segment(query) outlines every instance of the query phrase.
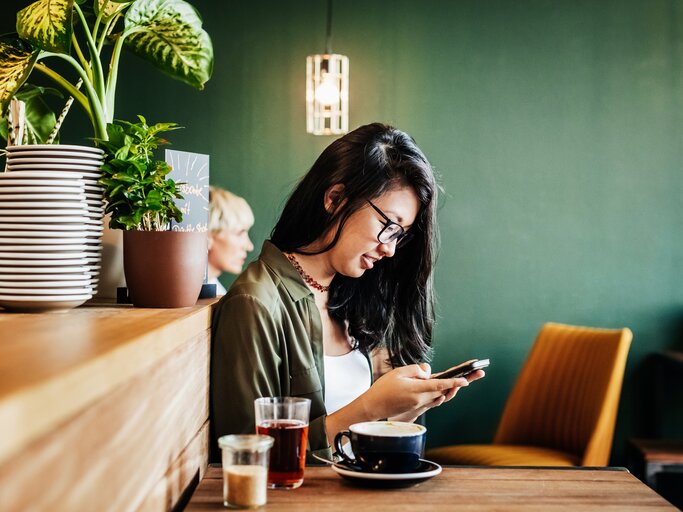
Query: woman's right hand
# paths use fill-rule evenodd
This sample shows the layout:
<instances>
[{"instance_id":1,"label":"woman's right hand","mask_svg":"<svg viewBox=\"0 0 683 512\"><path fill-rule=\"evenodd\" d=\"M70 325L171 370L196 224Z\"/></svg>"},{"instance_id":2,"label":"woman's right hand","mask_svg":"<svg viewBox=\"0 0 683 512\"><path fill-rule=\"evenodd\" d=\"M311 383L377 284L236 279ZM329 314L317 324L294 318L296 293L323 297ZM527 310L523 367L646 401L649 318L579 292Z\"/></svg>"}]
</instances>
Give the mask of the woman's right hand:
<instances>
[{"instance_id":1,"label":"woman's right hand","mask_svg":"<svg viewBox=\"0 0 683 512\"><path fill-rule=\"evenodd\" d=\"M381 377L359 398L366 416L373 420L402 416L417 416L428 409L438 405L451 398L459 388L469 385L468 379L464 378L438 379L430 379L431 371L429 364L424 363L398 367L386 373Z\"/></svg>"}]
</instances>

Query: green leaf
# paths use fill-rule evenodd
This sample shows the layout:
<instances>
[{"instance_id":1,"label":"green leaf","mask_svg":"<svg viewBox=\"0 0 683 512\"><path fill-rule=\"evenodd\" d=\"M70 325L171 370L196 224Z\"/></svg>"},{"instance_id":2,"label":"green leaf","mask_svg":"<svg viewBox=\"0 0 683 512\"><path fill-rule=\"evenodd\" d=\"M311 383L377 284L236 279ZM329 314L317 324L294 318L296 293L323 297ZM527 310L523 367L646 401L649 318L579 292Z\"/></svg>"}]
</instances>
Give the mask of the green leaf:
<instances>
[{"instance_id":1,"label":"green leaf","mask_svg":"<svg viewBox=\"0 0 683 512\"><path fill-rule=\"evenodd\" d=\"M33 68L38 56L39 51L31 46L28 42L22 40L15 35L9 35L0 37L0 113L5 111L5 109L11 99L24 83Z\"/></svg>"},{"instance_id":2,"label":"green leaf","mask_svg":"<svg viewBox=\"0 0 683 512\"><path fill-rule=\"evenodd\" d=\"M126 13L124 23L125 31L134 29L133 33L126 38L125 43L127 48L144 59L149 61L162 71L174 78L200 89L202 89L211 76L213 69L213 50L210 38L202 28L202 20L193 6L183 0L137 0Z\"/></svg>"},{"instance_id":3,"label":"green leaf","mask_svg":"<svg viewBox=\"0 0 683 512\"><path fill-rule=\"evenodd\" d=\"M95 0L94 5L95 14L97 15L102 12L102 16L104 20L108 20L112 18L112 17L126 9L131 2L128 0ZM102 10L103 4L104 6L106 1L106 5L103 11Z\"/></svg>"},{"instance_id":4,"label":"green leaf","mask_svg":"<svg viewBox=\"0 0 683 512\"><path fill-rule=\"evenodd\" d=\"M28 41L33 45L43 50L58 53L70 53L73 28L72 22L73 0L38 0L17 13L17 31L20 37Z\"/></svg>"},{"instance_id":5,"label":"green leaf","mask_svg":"<svg viewBox=\"0 0 683 512\"><path fill-rule=\"evenodd\" d=\"M112 176L112 179L121 182L132 183L136 181L137 180L133 177L123 173L117 173Z\"/></svg>"}]
</instances>

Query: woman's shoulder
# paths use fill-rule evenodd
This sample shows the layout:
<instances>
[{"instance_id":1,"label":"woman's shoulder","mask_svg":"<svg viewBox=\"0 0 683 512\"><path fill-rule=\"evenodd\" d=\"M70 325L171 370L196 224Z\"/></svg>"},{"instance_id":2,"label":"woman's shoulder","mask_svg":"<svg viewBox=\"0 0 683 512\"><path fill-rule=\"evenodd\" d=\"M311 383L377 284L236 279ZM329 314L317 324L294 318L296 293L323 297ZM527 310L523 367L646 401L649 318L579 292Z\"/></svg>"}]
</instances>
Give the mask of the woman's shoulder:
<instances>
[{"instance_id":1,"label":"woman's shoulder","mask_svg":"<svg viewBox=\"0 0 683 512\"><path fill-rule=\"evenodd\" d=\"M233 300L239 298L250 298L262 303L266 306L272 306L276 301L280 295L278 289L281 285L279 276L270 269L261 259L257 260L249 264L242 274L238 277L228 291L225 297L227 301Z\"/></svg>"},{"instance_id":2,"label":"woman's shoulder","mask_svg":"<svg viewBox=\"0 0 683 512\"><path fill-rule=\"evenodd\" d=\"M221 303L235 303L254 302L272 313L284 309L290 310L289 305L302 299L311 293L284 254L270 242L266 241L259 257L247 266L243 273L236 279Z\"/></svg>"}]
</instances>

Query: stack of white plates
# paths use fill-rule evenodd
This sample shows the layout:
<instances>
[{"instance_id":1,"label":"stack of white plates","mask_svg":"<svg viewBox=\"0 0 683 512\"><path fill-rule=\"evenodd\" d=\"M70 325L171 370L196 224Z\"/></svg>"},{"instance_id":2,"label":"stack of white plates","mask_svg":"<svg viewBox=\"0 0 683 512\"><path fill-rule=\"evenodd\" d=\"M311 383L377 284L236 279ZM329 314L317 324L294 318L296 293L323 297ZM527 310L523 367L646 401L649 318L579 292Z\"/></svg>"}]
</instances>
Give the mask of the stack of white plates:
<instances>
[{"instance_id":1,"label":"stack of white plates","mask_svg":"<svg viewBox=\"0 0 683 512\"><path fill-rule=\"evenodd\" d=\"M8 172L0 174L0 306L15 310L40 310L75 307L90 298L96 292L101 261L103 218L102 189L97 183L103 154L99 149L77 146L45 145L8 147Z\"/></svg>"}]
</instances>

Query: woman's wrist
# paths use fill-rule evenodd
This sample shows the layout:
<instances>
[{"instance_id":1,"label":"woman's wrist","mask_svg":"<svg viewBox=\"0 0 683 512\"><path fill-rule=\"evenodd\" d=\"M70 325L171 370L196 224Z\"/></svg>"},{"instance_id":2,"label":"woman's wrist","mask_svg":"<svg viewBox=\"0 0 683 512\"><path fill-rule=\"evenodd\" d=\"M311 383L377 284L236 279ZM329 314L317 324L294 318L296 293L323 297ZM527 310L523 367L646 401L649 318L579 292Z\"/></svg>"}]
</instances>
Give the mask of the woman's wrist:
<instances>
[{"instance_id":1,"label":"woman's wrist","mask_svg":"<svg viewBox=\"0 0 683 512\"><path fill-rule=\"evenodd\" d=\"M352 424L368 421L375 421L381 418L372 410L364 393L344 407L326 417L326 429L330 446L333 446L334 438L339 431L346 430Z\"/></svg>"}]
</instances>

